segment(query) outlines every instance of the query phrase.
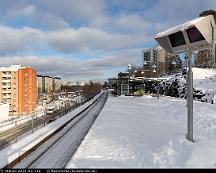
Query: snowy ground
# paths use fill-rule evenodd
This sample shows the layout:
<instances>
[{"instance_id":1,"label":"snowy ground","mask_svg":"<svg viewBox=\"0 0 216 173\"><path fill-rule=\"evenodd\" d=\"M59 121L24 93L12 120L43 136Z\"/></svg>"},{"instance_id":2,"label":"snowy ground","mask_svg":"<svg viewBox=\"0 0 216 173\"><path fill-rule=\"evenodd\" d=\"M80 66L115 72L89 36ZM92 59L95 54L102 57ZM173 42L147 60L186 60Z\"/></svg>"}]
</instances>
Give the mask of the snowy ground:
<instances>
[{"instance_id":1,"label":"snowy ground","mask_svg":"<svg viewBox=\"0 0 216 173\"><path fill-rule=\"evenodd\" d=\"M186 101L182 99L177 99L166 97L162 97L158 100L157 98L148 96L138 97L112 97L110 96L105 106L83 142L67 166L67 168L139 168L178 167L182 168L187 167L205 167L216 168L216 106L214 105L195 101L194 106L194 135L195 143L190 142L185 139L187 123Z\"/></svg>"}]
</instances>

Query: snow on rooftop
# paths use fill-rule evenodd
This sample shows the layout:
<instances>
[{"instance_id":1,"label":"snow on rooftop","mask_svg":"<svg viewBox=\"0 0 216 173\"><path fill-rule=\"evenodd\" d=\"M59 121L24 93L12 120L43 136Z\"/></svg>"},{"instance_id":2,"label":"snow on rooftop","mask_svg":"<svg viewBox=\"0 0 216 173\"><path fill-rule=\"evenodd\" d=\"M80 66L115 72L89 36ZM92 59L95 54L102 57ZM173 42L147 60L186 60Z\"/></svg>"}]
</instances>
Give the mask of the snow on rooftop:
<instances>
[{"instance_id":1,"label":"snow on rooftop","mask_svg":"<svg viewBox=\"0 0 216 173\"><path fill-rule=\"evenodd\" d=\"M216 122L216 106L195 101L194 106L194 135L196 143L192 143L185 139L187 120L186 101L182 99L175 99L167 97L162 97L158 100L157 98L148 96L140 97L109 97L107 103L82 143L73 157L66 167L69 168L144 168L175 167L205 167L216 168L216 130L215 126Z\"/></svg>"},{"instance_id":2,"label":"snow on rooftop","mask_svg":"<svg viewBox=\"0 0 216 173\"><path fill-rule=\"evenodd\" d=\"M0 71L18 71L18 69L24 68L26 68L21 66L21 65L12 65L8 67L0 67Z\"/></svg>"},{"instance_id":3,"label":"snow on rooftop","mask_svg":"<svg viewBox=\"0 0 216 173\"><path fill-rule=\"evenodd\" d=\"M185 23L179 25L166 30L166 31L161 32L156 35L156 37L162 37L172 34L176 32L182 31L186 29L190 26L193 25L201 20L202 20L206 17L200 17L195 19L194 19Z\"/></svg>"}]
</instances>

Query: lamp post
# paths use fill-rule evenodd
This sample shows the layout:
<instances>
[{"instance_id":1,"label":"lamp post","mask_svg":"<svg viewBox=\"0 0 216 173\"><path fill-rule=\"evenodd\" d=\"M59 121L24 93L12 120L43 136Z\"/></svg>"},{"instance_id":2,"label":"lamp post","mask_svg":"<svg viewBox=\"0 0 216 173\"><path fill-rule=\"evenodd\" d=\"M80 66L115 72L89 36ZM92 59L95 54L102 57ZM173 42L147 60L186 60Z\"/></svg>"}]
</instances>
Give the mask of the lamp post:
<instances>
[{"instance_id":1,"label":"lamp post","mask_svg":"<svg viewBox=\"0 0 216 173\"><path fill-rule=\"evenodd\" d=\"M175 72L175 70L174 70L176 66L176 62L173 60L171 63L172 68L173 70L171 71Z\"/></svg>"},{"instance_id":2,"label":"lamp post","mask_svg":"<svg viewBox=\"0 0 216 173\"><path fill-rule=\"evenodd\" d=\"M15 127L16 129L19 117L19 105L16 106L16 111L14 112L17 112L17 117L15 121ZM15 142L17 142L17 134L15 137Z\"/></svg>"},{"instance_id":3,"label":"lamp post","mask_svg":"<svg viewBox=\"0 0 216 173\"><path fill-rule=\"evenodd\" d=\"M45 127L46 123L46 112L44 107L43 116L43 121L45 123L43 123Z\"/></svg>"},{"instance_id":4,"label":"lamp post","mask_svg":"<svg viewBox=\"0 0 216 173\"><path fill-rule=\"evenodd\" d=\"M145 95L145 85L144 74L145 74L143 70L142 69L141 73L143 76L143 89Z\"/></svg>"},{"instance_id":5,"label":"lamp post","mask_svg":"<svg viewBox=\"0 0 216 173\"><path fill-rule=\"evenodd\" d=\"M130 94L130 74L132 66L131 64L128 64L128 68L129 76L129 80L128 84L129 88L129 96Z\"/></svg>"},{"instance_id":6,"label":"lamp post","mask_svg":"<svg viewBox=\"0 0 216 173\"><path fill-rule=\"evenodd\" d=\"M152 66L153 72L155 75L153 75L157 77L157 99L159 99L159 89L158 76L158 70L156 70L157 66L155 64Z\"/></svg>"}]
</instances>

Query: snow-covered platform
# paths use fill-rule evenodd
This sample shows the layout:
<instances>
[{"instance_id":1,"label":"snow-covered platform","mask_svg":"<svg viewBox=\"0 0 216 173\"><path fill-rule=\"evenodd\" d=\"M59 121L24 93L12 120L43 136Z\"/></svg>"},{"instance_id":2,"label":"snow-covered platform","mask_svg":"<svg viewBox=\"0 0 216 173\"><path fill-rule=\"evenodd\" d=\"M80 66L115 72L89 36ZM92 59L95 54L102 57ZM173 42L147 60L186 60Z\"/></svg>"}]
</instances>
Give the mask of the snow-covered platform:
<instances>
[{"instance_id":1,"label":"snow-covered platform","mask_svg":"<svg viewBox=\"0 0 216 173\"><path fill-rule=\"evenodd\" d=\"M182 99L177 99L166 97L162 97L158 100L157 98L148 96L138 97L114 97L110 96L104 108L97 119L74 156L68 164L66 168L139 168L178 167L216 167L216 105L194 101L194 135L195 143L190 142L185 139L185 135L187 130L187 114L186 101Z\"/></svg>"},{"instance_id":2,"label":"snow-covered platform","mask_svg":"<svg viewBox=\"0 0 216 173\"><path fill-rule=\"evenodd\" d=\"M46 125L46 126L39 129L33 133L17 141L17 143L15 143L2 150L0 150L0 168L4 168L6 166L10 163L17 159L21 156L27 152L46 138L50 135L56 131L63 125L69 121L78 114L84 110L89 106L97 99L98 99L103 92L102 92L89 101L77 108L53 122Z\"/></svg>"}]
</instances>

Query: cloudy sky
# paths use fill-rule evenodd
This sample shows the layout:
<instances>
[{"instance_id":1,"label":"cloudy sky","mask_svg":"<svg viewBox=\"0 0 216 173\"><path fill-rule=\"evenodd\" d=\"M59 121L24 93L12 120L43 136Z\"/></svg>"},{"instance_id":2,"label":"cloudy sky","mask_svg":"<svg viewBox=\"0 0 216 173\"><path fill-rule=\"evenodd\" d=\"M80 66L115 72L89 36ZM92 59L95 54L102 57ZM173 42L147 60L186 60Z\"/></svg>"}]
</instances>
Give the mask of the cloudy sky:
<instances>
[{"instance_id":1,"label":"cloudy sky","mask_svg":"<svg viewBox=\"0 0 216 173\"><path fill-rule=\"evenodd\" d=\"M148 48L157 45L153 38L159 32L197 17L201 11L208 9L216 9L216 0L0 0L0 66L6 66L14 64L21 64L25 66L32 66L36 68L39 74L58 76L66 80L77 81L83 81L94 80L103 81L112 76L116 76L117 72L126 70L128 63L138 65L142 65L141 52L141 48Z\"/></svg>"}]
</instances>

